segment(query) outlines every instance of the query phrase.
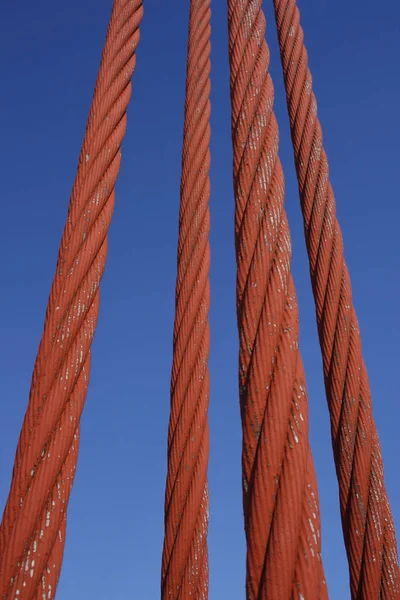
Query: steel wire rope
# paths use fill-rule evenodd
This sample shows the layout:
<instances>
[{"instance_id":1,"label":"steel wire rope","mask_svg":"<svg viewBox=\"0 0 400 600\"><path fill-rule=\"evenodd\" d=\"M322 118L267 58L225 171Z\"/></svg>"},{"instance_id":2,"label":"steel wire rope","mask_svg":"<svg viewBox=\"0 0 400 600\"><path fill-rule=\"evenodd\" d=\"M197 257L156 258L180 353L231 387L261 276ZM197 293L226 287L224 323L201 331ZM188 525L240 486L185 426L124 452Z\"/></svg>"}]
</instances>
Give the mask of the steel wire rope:
<instances>
[{"instance_id":1,"label":"steel wire rope","mask_svg":"<svg viewBox=\"0 0 400 600\"><path fill-rule=\"evenodd\" d=\"M336 203L329 177L329 167L323 144L322 130L317 114L317 103L312 87L312 78L308 65L308 56L304 43L304 33L300 23L300 14L295 0L274 0L275 12L301 203L322 356L326 391L330 415L333 448L339 487L343 531L349 564L351 593L353 599L374 600L378 598L394 600L400 597L397 546L393 519L385 486L381 449L373 416L370 386L363 358L359 326L353 303L350 276L345 262L342 235L336 215Z\"/></svg>"},{"instance_id":2,"label":"steel wire rope","mask_svg":"<svg viewBox=\"0 0 400 600\"><path fill-rule=\"evenodd\" d=\"M114 188L120 165L120 149L126 126L126 110L131 94L131 78L136 62L136 50L139 39L139 26L143 13L142 0L114 0L104 48L68 211L68 215L60 246L55 274L47 308L44 328L34 368L28 406L17 448L10 491L4 511L0 532L0 597L27 600L54 597L61 567L65 537L66 511L75 473L79 440L79 422L86 396L90 369L90 348L96 327L99 305L99 286L104 270L107 251L107 234L114 206Z\"/></svg>"},{"instance_id":3,"label":"steel wire rope","mask_svg":"<svg viewBox=\"0 0 400 600\"><path fill-rule=\"evenodd\" d=\"M321 556L319 501L314 466L308 439L308 402L304 372L298 345L298 305L291 272L291 245L289 228L284 208L284 176L278 155L279 137L278 125L273 111L274 89L269 70L269 51L265 38L266 24L261 0L228 0L229 43L235 209L235 238L237 265L237 314L240 346L239 365L240 402L243 433L242 461L243 483L243 501L247 547L246 595L249 600L273 599L282 600L307 598L320 599L328 597Z\"/></svg>"},{"instance_id":4,"label":"steel wire rope","mask_svg":"<svg viewBox=\"0 0 400 600\"><path fill-rule=\"evenodd\" d=\"M210 194L209 170L210 166L210 53L211 17L210 0L191 0L190 5L183 148L179 221L178 262L176 289L176 308L173 344L173 361L171 381L171 409L168 436L168 467L165 498L165 533L162 562L161 593L163 599L185 600L190 597L202 600L208 599L208 557L207 540L209 507L207 473L209 449L208 411L209 395L209 380L208 361L210 338L208 317L210 300L209 274L210 256L209 240L210 220L208 203Z\"/></svg>"}]
</instances>

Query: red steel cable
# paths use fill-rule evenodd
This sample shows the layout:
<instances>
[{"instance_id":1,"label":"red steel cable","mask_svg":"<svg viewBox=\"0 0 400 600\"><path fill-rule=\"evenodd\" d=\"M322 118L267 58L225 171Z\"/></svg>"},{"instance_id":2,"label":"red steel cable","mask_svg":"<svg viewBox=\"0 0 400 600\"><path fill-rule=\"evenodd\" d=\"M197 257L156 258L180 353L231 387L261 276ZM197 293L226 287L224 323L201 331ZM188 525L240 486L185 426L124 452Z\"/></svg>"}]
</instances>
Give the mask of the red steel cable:
<instances>
[{"instance_id":1,"label":"red steel cable","mask_svg":"<svg viewBox=\"0 0 400 600\"><path fill-rule=\"evenodd\" d=\"M308 439L308 406L306 384L298 343L298 305L291 272L291 245L289 228L284 208L284 176L278 155L279 137L278 125L273 111L274 89L269 70L269 51L265 38L266 24L261 0L228 0L229 48L231 75L232 131L234 158L235 225L237 268L237 308L240 345L239 383L243 438L242 458L244 515L247 544L247 598L253 600L269 599L280 600L307 598L320 599L328 597L321 556L319 501L314 466Z\"/></svg>"},{"instance_id":2,"label":"red steel cable","mask_svg":"<svg viewBox=\"0 0 400 600\"><path fill-rule=\"evenodd\" d=\"M301 202L323 361L326 390L330 412L333 447L339 486L343 530L349 563L352 599L393 599L399 597L399 581L397 547L393 520L385 486L381 450L372 413L371 395L366 368L363 360L359 327L353 303L349 273L344 258L342 234L337 220L334 193L330 183L327 157L324 150L321 126L317 116L317 104L312 88L312 81L296 0L274 0L279 39Z\"/></svg>"},{"instance_id":3,"label":"red steel cable","mask_svg":"<svg viewBox=\"0 0 400 600\"><path fill-rule=\"evenodd\" d=\"M185 110L179 226L178 263L171 386L171 408L168 438L168 468L165 499L165 535L162 562L162 598L186 600L191 597L201 600L208 598L208 556L207 543L208 521L208 494L207 473L209 450L208 407L209 399L209 382L208 361L210 338L208 317L210 300L209 273L210 258L209 239L210 220L208 204L210 193L209 171L210 165L210 49L211 19L210 0L191 0L190 9Z\"/></svg>"},{"instance_id":4,"label":"red steel cable","mask_svg":"<svg viewBox=\"0 0 400 600\"><path fill-rule=\"evenodd\" d=\"M126 110L131 94L130 79L136 64L136 48L139 41L139 26L143 12L141 0L114 0L112 12L77 172L59 252L55 277L52 285L42 337L34 369L28 405L16 453L11 487L4 513L0 533L0 598L25 600L54 598L63 556L67 506L75 473L78 449L79 423L87 391L90 366L90 349L97 322L99 305L99 286L104 270L107 251L107 234L114 206L114 188L120 166L120 148L126 127Z\"/></svg>"}]
</instances>

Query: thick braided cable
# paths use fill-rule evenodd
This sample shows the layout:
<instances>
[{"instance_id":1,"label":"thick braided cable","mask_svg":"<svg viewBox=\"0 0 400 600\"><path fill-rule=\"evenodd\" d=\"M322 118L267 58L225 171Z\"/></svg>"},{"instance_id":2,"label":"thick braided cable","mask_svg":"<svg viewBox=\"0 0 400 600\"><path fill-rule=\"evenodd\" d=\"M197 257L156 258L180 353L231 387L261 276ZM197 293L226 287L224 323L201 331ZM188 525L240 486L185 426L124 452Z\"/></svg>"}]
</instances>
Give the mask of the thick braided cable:
<instances>
[{"instance_id":1,"label":"thick braided cable","mask_svg":"<svg viewBox=\"0 0 400 600\"><path fill-rule=\"evenodd\" d=\"M141 0L114 0L112 13L68 212L68 216L59 251L56 272L49 299L43 333L34 369L28 406L17 449L10 492L4 512L0 533L0 598L18 598L22 600L53 598L60 570L63 552L67 506L76 468L80 419L87 391L90 365L90 348L96 327L99 305L99 286L104 270L107 251L107 234L114 206L114 188L120 165L120 148L126 127L126 110L131 94L130 80L136 64L135 52L139 39L139 26L143 12Z\"/></svg>"},{"instance_id":2,"label":"thick braided cable","mask_svg":"<svg viewBox=\"0 0 400 600\"><path fill-rule=\"evenodd\" d=\"M279 137L278 125L273 110L274 90L269 71L269 51L265 38L266 24L261 0L228 0L229 44L231 76L232 128L234 159L235 224L237 268L237 308L240 345L239 383L243 438L242 460L244 513L247 544L247 598L253 600L271 598L278 600L309 598L327 598L321 555L319 502L314 467L308 437L308 405L305 379L298 344L298 307L291 271L291 245L289 228L284 208L284 176L278 155Z\"/></svg>"},{"instance_id":3,"label":"thick braided cable","mask_svg":"<svg viewBox=\"0 0 400 600\"><path fill-rule=\"evenodd\" d=\"M208 410L209 398L209 382L208 361L210 338L208 317L210 300L209 273L210 258L209 239L210 220L208 203L210 194L209 170L210 166L210 51L211 19L210 0L191 0L190 7L185 109L178 250L178 264L171 387L171 408L168 439L168 468L165 499L165 535L162 562L162 598L186 600L191 597L204 600L208 597L208 556L207 543L208 521L208 494L207 473L209 450Z\"/></svg>"},{"instance_id":4,"label":"thick braided cable","mask_svg":"<svg viewBox=\"0 0 400 600\"><path fill-rule=\"evenodd\" d=\"M399 597L399 582L397 548L394 526L385 485L380 445L372 414L371 395L365 364L363 360L359 327L353 303L349 273L344 258L342 235L336 216L335 198L330 182L327 158L324 150L321 126L317 116L317 104L312 88L312 81L299 13L295 0L274 0L276 17L301 201L324 368L325 384L331 419L332 438L339 486L343 529L350 570L352 598L374 600L378 598L392 599Z\"/></svg>"}]
</instances>

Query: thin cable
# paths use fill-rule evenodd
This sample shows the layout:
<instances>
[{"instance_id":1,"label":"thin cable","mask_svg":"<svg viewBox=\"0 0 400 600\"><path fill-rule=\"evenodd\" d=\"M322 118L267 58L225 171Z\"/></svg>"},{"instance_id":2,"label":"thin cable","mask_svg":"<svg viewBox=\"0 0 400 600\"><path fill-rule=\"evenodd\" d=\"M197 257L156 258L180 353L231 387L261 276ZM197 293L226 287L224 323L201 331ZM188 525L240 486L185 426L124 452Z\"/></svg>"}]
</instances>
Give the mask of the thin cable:
<instances>
[{"instance_id":1,"label":"thin cable","mask_svg":"<svg viewBox=\"0 0 400 600\"><path fill-rule=\"evenodd\" d=\"M237 268L237 308L240 349L239 377L241 414L243 431L242 465L243 475L243 499L247 548L247 569L246 592L248 600L306 598L316 600L328 597L321 557L321 533L318 494L314 466L308 439L308 402L304 372L298 345L298 305L291 272L291 245L289 228L284 208L284 176L278 155L279 137L278 125L273 111L274 89L269 70L269 51L265 38L266 24L261 0L228 0L229 48L231 75L232 129L234 160L235 225Z\"/></svg>"},{"instance_id":2,"label":"thin cable","mask_svg":"<svg viewBox=\"0 0 400 600\"><path fill-rule=\"evenodd\" d=\"M372 413L371 393L366 368L363 360L359 325L353 304L350 277L344 258L342 234L337 220L335 198L329 178L329 167L323 144L322 130L317 115L317 104L312 88L312 81L299 13L295 0L274 0L275 11L284 76L306 239L324 369L325 385L331 419L331 426L334 455L339 483L342 524L350 571L351 595L354 600L394 599L400 597L397 546L393 520L384 482L383 464L378 436Z\"/></svg>"},{"instance_id":3,"label":"thin cable","mask_svg":"<svg viewBox=\"0 0 400 600\"><path fill-rule=\"evenodd\" d=\"M66 512L75 474L78 450L79 424L87 392L90 366L90 349L97 322L99 305L99 286L104 270L107 252L107 234L114 208L114 188L120 166L120 149L126 126L126 110L131 94L130 80L136 64L136 48L139 41L139 26L143 12L141 0L114 0L112 12L77 172L59 252L55 276L51 290L42 337L34 369L28 405L16 453L11 486L0 529L0 598L25 600L54 598L61 567L65 537Z\"/></svg>"},{"instance_id":4,"label":"thin cable","mask_svg":"<svg viewBox=\"0 0 400 600\"><path fill-rule=\"evenodd\" d=\"M162 563L162 598L186 600L192 597L201 600L208 598L208 556L207 543L208 521L208 494L207 473L209 450L208 409L209 399L209 380L208 361L210 338L208 317L210 300L209 273L210 257L209 240L210 220L208 204L210 193L209 171L210 167L210 51L211 19L210 0L191 0L190 7L185 112L179 223L178 264L171 387L171 409L168 438L168 468L165 499L165 534Z\"/></svg>"}]
</instances>

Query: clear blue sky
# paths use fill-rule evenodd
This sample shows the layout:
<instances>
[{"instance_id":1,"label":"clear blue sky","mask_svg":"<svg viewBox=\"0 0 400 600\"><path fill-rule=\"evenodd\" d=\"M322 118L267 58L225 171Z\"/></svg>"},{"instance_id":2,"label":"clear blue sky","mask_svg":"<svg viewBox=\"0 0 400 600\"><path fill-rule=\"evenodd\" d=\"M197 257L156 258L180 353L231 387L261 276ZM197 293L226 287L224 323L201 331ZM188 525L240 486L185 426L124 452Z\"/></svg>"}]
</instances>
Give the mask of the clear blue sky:
<instances>
[{"instance_id":1,"label":"clear blue sky","mask_svg":"<svg viewBox=\"0 0 400 600\"><path fill-rule=\"evenodd\" d=\"M102 283L100 319L93 348L91 383L82 422L80 457L70 506L64 565L58 592L58 600L158 598L163 530L163 512L172 338L187 26L186 1L147 0L130 107L106 272ZM45 310L109 15L111 0L27 1L4 3L0 28L2 94L0 98L2 233L0 237L2 292L0 299L0 470L0 510L6 500L16 444L26 406L33 365L42 329ZM374 0L301 1L300 6L334 186L374 400L374 413L381 439L388 488L396 523L400 527L400 484L398 480L399 408L397 383L399 352L399 124L400 88L398 79L400 6L395 0L388 0L383 11ZM211 268L211 458L209 471L211 510L209 537L210 559L210 599L244 599L245 553L242 512L240 462L241 440L237 383L237 337L235 307L235 273L226 1L213 1ZM281 130L281 156L287 180L286 204L293 240L293 270L300 304L301 348L308 380L312 447L316 464L321 502L324 561L331 599L349 599L347 567L341 533L336 479L333 467L328 416L289 133L271 0L265 2L278 118Z\"/></svg>"}]
</instances>

